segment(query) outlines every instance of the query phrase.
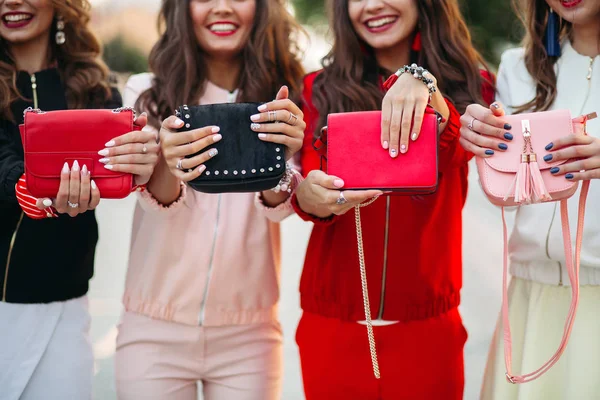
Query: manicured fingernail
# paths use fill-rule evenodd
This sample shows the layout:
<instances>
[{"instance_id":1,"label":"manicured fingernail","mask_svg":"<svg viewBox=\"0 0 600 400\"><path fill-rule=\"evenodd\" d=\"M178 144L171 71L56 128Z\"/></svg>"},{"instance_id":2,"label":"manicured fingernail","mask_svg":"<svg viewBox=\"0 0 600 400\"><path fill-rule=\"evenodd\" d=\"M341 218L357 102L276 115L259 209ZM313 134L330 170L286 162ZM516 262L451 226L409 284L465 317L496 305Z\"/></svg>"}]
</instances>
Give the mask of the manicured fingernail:
<instances>
[{"instance_id":1,"label":"manicured fingernail","mask_svg":"<svg viewBox=\"0 0 600 400\"><path fill-rule=\"evenodd\" d=\"M175 119L175 124L180 127L183 126L184 122L184 121L178 118Z\"/></svg>"},{"instance_id":2,"label":"manicured fingernail","mask_svg":"<svg viewBox=\"0 0 600 400\"><path fill-rule=\"evenodd\" d=\"M486 149L488 150L485 150L485 154L488 155L493 155L494 153L494 151L490 149Z\"/></svg>"},{"instance_id":3,"label":"manicured fingernail","mask_svg":"<svg viewBox=\"0 0 600 400\"><path fill-rule=\"evenodd\" d=\"M108 158L102 158L98 161L104 164L107 164L108 163L110 159Z\"/></svg>"},{"instance_id":4,"label":"manicured fingernail","mask_svg":"<svg viewBox=\"0 0 600 400\"><path fill-rule=\"evenodd\" d=\"M104 145L107 147L112 147L116 144L114 140L111 140Z\"/></svg>"},{"instance_id":5,"label":"manicured fingernail","mask_svg":"<svg viewBox=\"0 0 600 400\"><path fill-rule=\"evenodd\" d=\"M218 134L216 135L214 135L213 138L213 142L217 142L221 140L222 139L222 135Z\"/></svg>"},{"instance_id":6,"label":"manicured fingernail","mask_svg":"<svg viewBox=\"0 0 600 400\"><path fill-rule=\"evenodd\" d=\"M387 150L389 148L389 144L388 141L384 141L383 144L383 148Z\"/></svg>"},{"instance_id":7,"label":"manicured fingernail","mask_svg":"<svg viewBox=\"0 0 600 400\"><path fill-rule=\"evenodd\" d=\"M404 153L402 154L406 153L407 149L407 146L403 144L402 144L400 148L401 153Z\"/></svg>"},{"instance_id":8,"label":"manicured fingernail","mask_svg":"<svg viewBox=\"0 0 600 400\"><path fill-rule=\"evenodd\" d=\"M43 205L46 207L48 207L52 206L52 200L48 199L44 199L43 201Z\"/></svg>"},{"instance_id":9,"label":"manicured fingernail","mask_svg":"<svg viewBox=\"0 0 600 400\"><path fill-rule=\"evenodd\" d=\"M255 131L259 130L261 126L260 124L256 123L252 123L251 125L251 129Z\"/></svg>"},{"instance_id":10,"label":"manicured fingernail","mask_svg":"<svg viewBox=\"0 0 600 400\"><path fill-rule=\"evenodd\" d=\"M543 157L544 161L548 162L552 160L553 159L553 155L551 154L549 154Z\"/></svg>"},{"instance_id":11,"label":"manicured fingernail","mask_svg":"<svg viewBox=\"0 0 600 400\"><path fill-rule=\"evenodd\" d=\"M91 180L91 185L92 189L95 189L93 190L97 189L97 186L94 180Z\"/></svg>"},{"instance_id":12,"label":"manicured fingernail","mask_svg":"<svg viewBox=\"0 0 600 400\"><path fill-rule=\"evenodd\" d=\"M111 170L115 167L112 165L104 165L105 170L106 169Z\"/></svg>"},{"instance_id":13,"label":"manicured fingernail","mask_svg":"<svg viewBox=\"0 0 600 400\"><path fill-rule=\"evenodd\" d=\"M211 131L212 133L216 133L220 132L220 127L216 126L212 128Z\"/></svg>"},{"instance_id":14,"label":"manicured fingernail","mask_svg":"<svg viewBox=\"0 0 600 400\"><path fill-rule=\"evenodd\" d=\"M496 109L497 109L501 106L497 103L495 102L491 104L492 107Z\"/></svg>"},{"instance_id":15,"label":"manicured fingernail","mask_svg":"<svg viewBox=\"0 0 600 400\"><path fill-rule=\"evenodd\" d=\"M210 149L208 154L209 154L210 157L214 157L218 154L218 150L215 148L211 148L213 149Z\"/></svg>"},{"instance_id":16,"label":"manicured fingernail","mask_svg":"<svg viewBox=\"0 0 600 400\"><path fill-rule=\"evenodd\" d=\"M260 114L257 114L253 115L249 118L253 121L258 121L260 119L261 115Z\"/></svg>"},{"instance_id":17,"label":"manicured fingernail","mask_svg":"<svg viewBox=\"0 0 600 400\"><path fill-rule=\"evenodd\" d=\"M575 178L574 177L574 175L570 173L569 173L565 175L565 178L570 180L571 179Z\"/></svg>"},{"instance_id":18,"label":"manicured fingernail","mask_svg":"<svg viewBox=\"0 0 600 400\"><path fill-rule=\"evenodd\" d=\"M87 176L88 172L87 166L84 164L81 170L81 175L83 176Z\"/></svg>"},{"instance_id":19,"label":"manicured fingernail","mask_svg":"<svg viewBox=\"0 0 600 400\"><path fill-rule=\"evenodd\" d=\"M505 143L501 143L497 146L502 150L507 150L508 148L508 147Z\"/></svg>"},{"instance_id":20,"label":"manicured fingernail","mask_svg":"<svg viewBox=\"0 0 600 400\"><path fill-rule=\"evenodd\" d=\"M391 149L390 152L391 157L393 157L393 158L397 156L397 150L395 149Z\"/></svg>"},{"instance_id":21,"label":"manicured fingernail","mask_svg":"<svg viewBox=\"0 0 600 400\"><path fill-rule=\"evenodd\" d=\"M559 170L559 167L554 167L550 169L551 174L555 174L559 172L560 168Z\"/></svg>"},{"instance_id":22,"label":"manicured fingernail","mask_svg":"<svg viewBox=\"0 0 600 400\"><path fill-rule=\"evenodd\" d=\"M63 166L62 173L69 173L70 171L69 166L67 162L65 162Z\"/></svg>"},{"instance_id":23,"label":"manicured fingernail","mask_svg":"<svg viewBox=\"0 0 600 400\"><path fill-rule=\"evenodd\" d=\"M548 151L552 149L553 147L553 143L549 143L545 148L546 151Z\"/></svg>"},{"instance_id":24,"label":"manicured fingernail","mask_svg":"<svg viewBox=\"0 0 600 400\"><path fill-rule=\"evenodd\" d=\"M412 140L415 141L416 141L416 140L418 136L419 135L415 132L414 132L411 137Z\"/></svg>"},{"instance_id":25,"label":"manicured fingernail","mask_svg":"<svg viewBox=\"0 0 600 400\"><path fill-rule=\"evenodd\" d=\"M266 135L268 134L260 133L258 135L259 138L264 139L268 136Z\"/></svg>"},{"instance_id":26,"label":"manicured fingernail","mask_svg":"<svg viewBox=\"0 0 600 400\"><path fill-rule=\"evenodd\" d=\"M205 165L201 165L199 166L197 171L200 173L204 172L206 170L206 166Z\"/></svg>"},{"instance_id":27,"label":"manicured fingernail","mask_svg":"<svg viewBox=\"0 0 600 400\"><path fill-rule=\"evenodd\" d=\"M97 153L101 156L107 156L109 155L109 151L108 149L105 149L101 150Z\"/></svg>"},{"instance_id":28,"label":"manicured fingernail","mask_svg":"<svg viewBox=\"0 0 600 400\"><path fill-rule=\"evenodd\" d=\"M78 172L80 171L80 167L78 162L76 159L73 163L72 170L74 172Z\"/></svg>"},{"instance_id":29,"label":"manicured fingernail","mask_svg":"<svg viewBox=\"0 0 600 400\"><path fill-rule=\"evenodd\" d=\"M507 130L511 130L512 128L512 127L509 123L505 123L504 125L504 129Z\"/></svg>"},{"instance_id":30,"label":"manicured fingernail","mask_svg":"<svg viewBox=\"0 0 600 400\"><path fill-rule=\"evenodd\" d=\"M267 110L267 106L268 105L264 104L260 106L259 105L258 110L262 112Z\"/></svg>"},{"instance_id":31,"label":"manicured fingernail","mask_svg":"<svg viewBox=\"0 0 600 400\"><path fill-rule=\"evenodd\" d=\"M334 182L333 181L335 187L340 188L344 186L344 181L340 179L335 179Z\"/></svg>"},{"instance_id":32,"label":"manicured fingernail","mask_svg":"<svg viewBox=\"0 0 600 400\"><path fill-rule=\"evenodd\" d=\"M504 135L504 138L507 140L513 140L514 137L513 136L511 133L506 132Z\"/></svg>"}]
</instances>

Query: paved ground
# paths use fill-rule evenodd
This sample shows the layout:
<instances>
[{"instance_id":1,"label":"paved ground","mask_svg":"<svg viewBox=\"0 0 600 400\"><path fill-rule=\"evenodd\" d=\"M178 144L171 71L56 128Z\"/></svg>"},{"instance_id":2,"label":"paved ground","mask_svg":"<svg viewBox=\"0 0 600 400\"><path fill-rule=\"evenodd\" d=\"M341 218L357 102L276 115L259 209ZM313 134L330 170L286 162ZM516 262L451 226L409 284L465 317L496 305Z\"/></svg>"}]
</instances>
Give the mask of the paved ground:
<instances>
[{"instance_id":1,"label":"paved ground","mask_svg":"<svg viewBox=\"0 0 600 400\"><path fill-rule=\"evenodd\" d=\"M470 178L471 189L464 215L464 281L462 314L470 336L466 348L466 400L477 400L491 333L494 328L500 301L501 257L502 237L499 211L486 202L476 180L476 174L472 167ZM116 330L115 326L121 310L120 299L123 287L127 258L134 197L123 201L105 201L98 210L100 225L100 243L97 251L96 274L91 286L91 311L93 316L92 333L97 361L95 385L95 400L115 400L113 359ZM282 224L283 239L282 292L280 315L285 337L285 357L284 400L303 400L297 350L294 340L295 327L300 316L297 290L304 254L305 246L311 227L294 216Z\"/></svg>"}]
</instances>

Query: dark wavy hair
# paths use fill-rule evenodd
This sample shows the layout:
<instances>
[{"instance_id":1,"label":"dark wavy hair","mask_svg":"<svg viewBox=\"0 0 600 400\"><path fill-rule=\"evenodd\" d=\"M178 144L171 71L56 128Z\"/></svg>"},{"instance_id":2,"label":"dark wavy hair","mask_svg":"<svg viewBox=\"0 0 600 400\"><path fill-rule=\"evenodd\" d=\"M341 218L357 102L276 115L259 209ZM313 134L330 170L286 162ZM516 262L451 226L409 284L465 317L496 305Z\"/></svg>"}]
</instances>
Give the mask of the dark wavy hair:
<instances>
[{"instance_id":1,"label":"dark wavy hair","mask_svg":"<svg viewBox=\"0 0 600 400\"><path fill-rule=\"evenodd\" d=\"M150 125L158 127L161 121L174 113L174 108L183 104L194 104L201 95L207 76L203 52L196 40L192 21L189 11L189 1L179 0L163 0L159 18L159 29L164 31L152 50L149 59L150 70L154 73L154 80L151 88L142 93L136 103L136 109L148 111ZM281 85L287 85L292 95L298 95L301 91L301 83L304 71L298 57L300 53L295 40L303 31L286 9L283 0L256 0L256 13L253 27L248 42L242 51L243 65L238 85L240 92L237 101L250 101L254 102L269 101L273 99Z\"/></svg>"},{"instance_id":2,"label":"dark wavy hair","mask_svg":"<svg viewBox=\"0 0 600 400\"><path fill-rule=\"evenodd\" d=\"M320 115L317 131L325 124L328 113L375 110L380 109L384 94L381 89L381 77L386 76L392 72L383 70L377 63L373 50L358 36L353 27L348 13L348 0L329 0L329 15L334 37L334 46L323 60L324 71L314 80L313 101ZM461 114L470 103L483 103L482 93L483 79L480 73L480 67L487 69L485 62L472 45L469 31L461 14L457 0L414 0L418 8L418 24L422 39L422 51L411 54L411 61L427 68L438 80L439 89L452 101Z\"/></svg>"},{"instance_id":3,"label":"dark wavy hair","mask_svg":"<svg viewBox=\"0 0 600 400\"><path fill-rule=\"evenodd\" d=\"M70 108L83 108L92 100L94 105L101 106L111 95L109 80L109 70L101 58L101 44L88 27L91 6L88 0L51 0L56 14L63 17L65 24L64 30L67 40L63 45L56 45L54 38L56 31L56 19L52 25L49 44L49 62L56 61L62 80L66 87L67 102ZM2 40L0 44L0 110L2 117L14 121L10 106L16 100L22 98L16 86L16 80L17 70L6 41Z\"/></svg>"}]
</instances>

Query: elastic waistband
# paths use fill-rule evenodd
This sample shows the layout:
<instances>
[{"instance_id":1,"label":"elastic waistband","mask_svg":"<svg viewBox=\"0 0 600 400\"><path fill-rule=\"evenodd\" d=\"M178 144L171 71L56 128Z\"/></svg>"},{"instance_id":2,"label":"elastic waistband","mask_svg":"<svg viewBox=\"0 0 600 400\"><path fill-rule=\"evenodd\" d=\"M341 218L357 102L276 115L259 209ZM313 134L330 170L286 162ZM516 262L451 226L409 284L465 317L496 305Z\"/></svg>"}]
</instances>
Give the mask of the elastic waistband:
<instances>
[{"instance_id":1,"label":"elastic waistband","mask_svg":"<svg viewBox=\"0 0 600 400\"><path fill-rule=\"evenodd\" d=\"M550 285L556 285L571 286L568 274L565 265L556 261L540 261L518 262L512 261L510 267L510 275L523 279ZM580 266L579 276L580 286L585 285L600 285L600 268L585 266Z\"/></svg>"}]
</instances>

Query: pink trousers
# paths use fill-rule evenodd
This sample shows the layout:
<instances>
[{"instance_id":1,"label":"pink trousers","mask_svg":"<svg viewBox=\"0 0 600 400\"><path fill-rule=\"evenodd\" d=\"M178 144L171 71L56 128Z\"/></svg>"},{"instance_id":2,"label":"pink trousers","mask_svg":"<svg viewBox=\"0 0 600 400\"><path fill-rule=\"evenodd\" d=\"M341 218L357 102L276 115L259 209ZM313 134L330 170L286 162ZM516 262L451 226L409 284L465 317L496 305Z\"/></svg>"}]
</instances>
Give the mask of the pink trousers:
<instances>
[{"instance_id":1,"label":"pink trousers","mask_svg":"<svg viewBox=\"0 0 600 400\"><path fill-rule=\"evenodd\" d=\"M197 383L201 381L204 400L234 399L239 400L273 400L281 398L282 370L282 331L278 322L260 324L214 327L191 326L154 319L140 314L125 312L119 327L115 369L118 399L123 400L197 400Z\"/></svg>"}]
</instances>

